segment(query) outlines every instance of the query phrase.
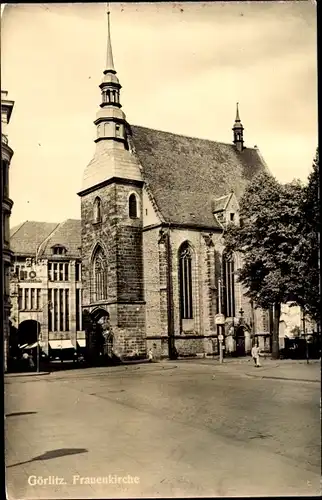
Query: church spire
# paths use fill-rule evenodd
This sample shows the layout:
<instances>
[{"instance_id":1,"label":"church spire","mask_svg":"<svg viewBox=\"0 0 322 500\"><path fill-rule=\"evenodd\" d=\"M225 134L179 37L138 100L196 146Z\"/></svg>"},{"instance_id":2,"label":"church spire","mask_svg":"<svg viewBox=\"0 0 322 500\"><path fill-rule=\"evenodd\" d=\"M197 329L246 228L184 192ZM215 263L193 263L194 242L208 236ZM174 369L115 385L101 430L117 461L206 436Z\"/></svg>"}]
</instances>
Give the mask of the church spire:
<instances>
[{"instance_id":1,"label":"church spire","mask_svg":"<svg viewBox=\"0 0 322 500\"><path fill-rule=\"evenodd\" d=\"M114 73L115 75L116 72L114 66L113 56L112 49L111 41L110 20L110 16L109 5L108 3L107 12L107 24L108 28L107 39L107 46L106 63L106 67L104 73L105 74L109 72Z\"/></svg>"},{"instance_id":2,"label":"church spire","mask_svg":"<svg viewBox=\"0 0 322 500\"><path fill-rule=\"evenodd\" d=\"M101 100L100 109L94 122L97 127L97 137L95 143L102 142L109 147L127 147L126 142L126 119L125 115L121 109L120 94L121 86L115 70L112 49L110 23L110 13L108 5L107 7L107 37L106 66L103 72L103 79L100 85L102 99Z\"/></svg>"},{"instance_id":3,"label":"church spire","mask_svg":"<svg viewBox=\"0 0 322 500\"><path fill-rule=\"evenodd\" d=\"M233 129L234 138L233 136L233 141L238 151L242 151L244 148L243 132L244 128L241 122L239 114L239 104L237 101L236 108L236 116L234 125L232 131Z\"/></svg>"}]
</instances>

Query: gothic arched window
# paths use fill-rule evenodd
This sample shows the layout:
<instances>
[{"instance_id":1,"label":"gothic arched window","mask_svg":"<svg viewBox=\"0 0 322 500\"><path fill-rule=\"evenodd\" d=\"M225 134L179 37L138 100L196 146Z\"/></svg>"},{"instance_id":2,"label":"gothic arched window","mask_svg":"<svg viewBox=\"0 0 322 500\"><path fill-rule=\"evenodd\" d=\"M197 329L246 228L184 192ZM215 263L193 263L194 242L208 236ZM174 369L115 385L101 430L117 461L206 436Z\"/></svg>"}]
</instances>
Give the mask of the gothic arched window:
<instances>
[{"instance_id":1,"label":"gothic arched window","mask_svg":"<svg viewBox=\"0 0 322 500\"><path fill-rule=\"evenodd\" d=\"M107 266L106 257L101 247L98 247L95 253L92 264L92 284L93 300L96 301L102 300L107 298Z\"/></svg>"},{"instance_id":2,"label":"gothic arched window","mask_svg":"<svg viewBox=\"0 0 322 500\"><path fill-rule=\"evenodd\" d=\"M223 291L224 313L226 317L235 317L235 265L233 256L228 256L225 252L222 257L223 263Z\"/></svg>"},{"instance_id":3,"label":"gothic arched window","mask_svg":"<svg viewBox=\"0 0 322 500\"><path fill-rule=\"evenodd\" d=\"M99 197L97 197L94 202L93 211L93 222L96 223L101 222L101 201Z\"/></svg>"},{"instance_id":4,"label":"gothic arched window","mask_svg":"<svg viewBox=\"0 0 322 500\"><path fill-rule=\"evenodd\" d=\"M180 311L181 319L193 319L193 308L192 285L192 249L188 243L184 243L181 247L179 253L179 273L180 295Z\"/></svg>"},{"instance_id":5,"label":"gothic arched window","mask_svg":"<svg viewBox=\"0 0 322 500\"><path fill-rule=\"evenodd\" d=\"M129 198L129 217L133 219L134 219L138 217L137 202L136 196L135 194L131 194Z\"/></svg>"}]
</instances>

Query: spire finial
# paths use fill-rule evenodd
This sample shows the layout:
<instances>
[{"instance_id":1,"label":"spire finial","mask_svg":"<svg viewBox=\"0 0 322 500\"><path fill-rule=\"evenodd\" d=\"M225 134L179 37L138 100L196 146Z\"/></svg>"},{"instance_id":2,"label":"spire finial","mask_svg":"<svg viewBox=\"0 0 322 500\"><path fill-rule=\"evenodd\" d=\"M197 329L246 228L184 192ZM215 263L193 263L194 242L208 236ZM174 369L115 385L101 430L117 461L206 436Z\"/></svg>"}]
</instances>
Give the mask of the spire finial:
<instances>
[{"instance_id":1,"label":"spire finial","mask_svg":"<svg viewBox=\"0 0 322 500\"><path fill-rule=\"evenodd\" d=\"M239 111L239 102L237 102L236 105L236 120L234 121L239 122L240 122Z\"/></svg>"},{"instance_id":2,"label":"spire finial","mask_svg":"<svg viewBox=\"0 0 322 500\"><path fill-rule=\"evenodd\" d=\"M107 44L107 48L106 67L106 71L111 70L109 71L115 72L112 50L111 42L110 27L110 14L109 3L107 3L107 21L108 27Z\"/></svg>"}]
</instances>

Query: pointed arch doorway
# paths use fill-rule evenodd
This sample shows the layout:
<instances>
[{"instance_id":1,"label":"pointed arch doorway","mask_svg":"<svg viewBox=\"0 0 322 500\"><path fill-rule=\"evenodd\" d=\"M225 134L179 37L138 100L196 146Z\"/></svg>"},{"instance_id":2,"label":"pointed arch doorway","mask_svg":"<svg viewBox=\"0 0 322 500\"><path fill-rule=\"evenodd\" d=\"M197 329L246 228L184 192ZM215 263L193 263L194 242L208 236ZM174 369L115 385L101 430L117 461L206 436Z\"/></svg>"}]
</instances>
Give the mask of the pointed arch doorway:
<instances>
[{"instance_id":1,"label":"pointed arch doorway","mask_svg":"<svg viewBox=\"0 0 322 500\"><path fill-rule=\"evenodd\" d=\"M88 344L92 358L94 357L99 364L108 364L112 362L114 355L113 353L114 339L113 333L111 327L109 313L102 307L97 307L90 313L91 325L91 330L88 334Z\"/></svg>"}]
</instances>

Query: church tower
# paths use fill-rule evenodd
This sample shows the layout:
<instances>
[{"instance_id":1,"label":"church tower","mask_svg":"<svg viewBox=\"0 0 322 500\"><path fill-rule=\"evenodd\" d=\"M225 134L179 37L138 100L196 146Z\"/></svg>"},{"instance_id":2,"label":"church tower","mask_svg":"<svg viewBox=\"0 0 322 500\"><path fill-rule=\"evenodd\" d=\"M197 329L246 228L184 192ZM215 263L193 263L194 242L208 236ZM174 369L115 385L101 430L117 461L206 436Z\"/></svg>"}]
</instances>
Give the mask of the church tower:
<instances>
[{"instance_id":1,"label":"church tower","mask_svg":"<svg viewBox=\"0 0 322 500\"><path fill-rule=\"evenodd\" d=\"M114 65L111 42L110 25L110 13L107 12L107 47L106 66L100 86L101 94L101 103L94 122L97 130L95 153L84 172L82 190L78 193L81 199L82 252L83 312L87 343L87 351L92 360L102 359L101 352L105 353L107 359L115 354L121 358L146 355L144 286L143 277L143 222L142 196L143 182L141 168L135 155L129 150L127 136L129 129L125 114L122 110L120 94L121 86Z\"/></svg>"},{"instance_id":2,"label":"church tower","mask_svg":"<svg viewBox=\"0 0 322 500\"><path fill-rule=\"evenodd\" d=\"M234 125L232 131L233 129L233 141L238 151L242 151L244 149L244 145L243 134L244 128L241 122L239 115L239 103L237 103L236 108L236 116Z\"/></svg>"}]
</instances>

